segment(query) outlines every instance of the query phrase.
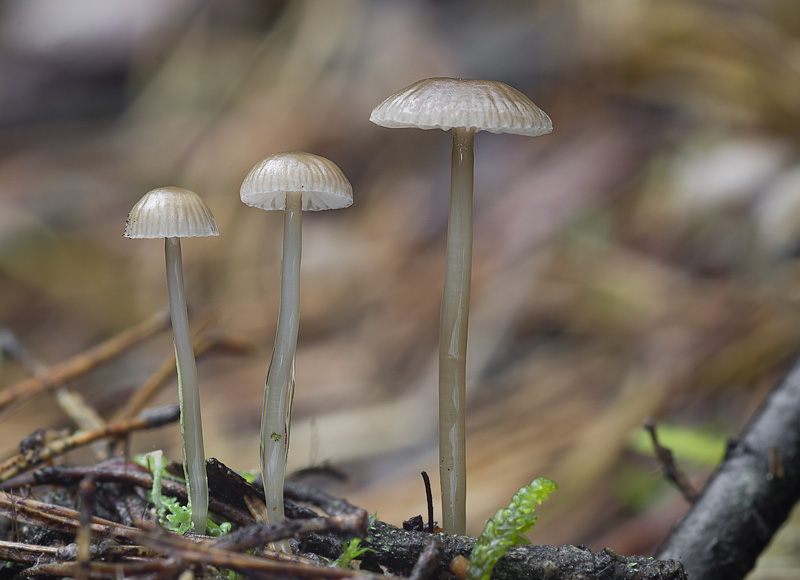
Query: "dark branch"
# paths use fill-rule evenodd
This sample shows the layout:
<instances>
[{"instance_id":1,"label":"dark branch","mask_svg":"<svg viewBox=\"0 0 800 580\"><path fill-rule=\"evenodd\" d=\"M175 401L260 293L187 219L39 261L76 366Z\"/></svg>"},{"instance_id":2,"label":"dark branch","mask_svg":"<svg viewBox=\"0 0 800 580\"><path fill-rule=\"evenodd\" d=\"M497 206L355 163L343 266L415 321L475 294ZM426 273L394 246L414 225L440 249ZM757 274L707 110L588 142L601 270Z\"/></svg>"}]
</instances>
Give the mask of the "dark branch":
<instances>
[{"instance_id":1,"label":"dark branch","mask_svg":"<svg viewBox=\"0 0 800 580\"><path fill-rule=\"evenodd\" d=\"M738 440L731 441L724 460L686 516L676 527L658 553L660 559L680 558L692 578L735 580L743 578L753 567L757 558L800 498L800 358L766 400Z\"/></svg>"},{"instance_id":2,"label":"dark branch","mask_svg":"<svg viewBox=\"0 0 800 580\"><path fill-rule=\"evenodd\" d=\"M680 563L673 561L661 561L650 558L621 556L608 549L594 553L585 548L573 546L556 547L548 546L518 546L511 549L506 556L499 561L492 576L494 580L530 579L589 580L642 579L685 580L686 576ZM362 546L373 549L362 557L366 565L379 564L408 574L429 545L432 535L424 532L406 531L376 520L370 528ZM439 535L443 543L442 555L438 563L438 571L447 571L451 560L458 555L469 557L476 538ZM330 546L323 537L312 534L308 538L308 546L310 550L327 557L336 557L336 553L324 553Z\"/></svg>"}]
</instances>

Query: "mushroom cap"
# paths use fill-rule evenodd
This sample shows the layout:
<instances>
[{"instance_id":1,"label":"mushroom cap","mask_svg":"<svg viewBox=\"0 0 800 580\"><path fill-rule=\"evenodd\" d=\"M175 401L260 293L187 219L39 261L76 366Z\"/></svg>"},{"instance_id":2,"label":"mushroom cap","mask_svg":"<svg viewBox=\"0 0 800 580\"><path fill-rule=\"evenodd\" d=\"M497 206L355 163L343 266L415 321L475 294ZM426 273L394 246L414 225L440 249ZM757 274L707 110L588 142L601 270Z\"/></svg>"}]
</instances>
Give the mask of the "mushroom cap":
<instances>
[{"instance_id":1,"label":"mushroom cap","mask_svg":"<svg viewBox=\"0 0 800 580\"><path fill-rule=\"evenodd\" d=\"M289 151L272 154L255 165L245 178L240 189L240 200L247 205L266 210L285 210L286 192L302 192L302 210L313 211L344 208L353 204L352 186L338 166L328 159L310 153L299 151Z\"/></svg>"},{"instance_id":2,"label":"mushroom cap","mask_svg":"<svg viewBox=\"0 0 800 580\"><path fill-rule=\"evenodd\" d=\"M508 85L497 81L462 79L441 77L421 80L392 94L371 112L370 121L378 125L390 128L401 128L406 127L449 130L455 127L495 133L509 133L530 136L536 136L552 132L552 120L526 96Z\"/></svg>"},{"instance_id":3,"label":"mushroom cap","mask_svg":"<svg viewBox=\"0 0 800 580\"><path fill-rule=\"evenodd\" d=\"M158 188L148 191L134 206L128 215L123 236L130 238L203 237L219 235L215 220L209 208L198 194L186 189L171 186Z\"/></svg>"}]
</instances>

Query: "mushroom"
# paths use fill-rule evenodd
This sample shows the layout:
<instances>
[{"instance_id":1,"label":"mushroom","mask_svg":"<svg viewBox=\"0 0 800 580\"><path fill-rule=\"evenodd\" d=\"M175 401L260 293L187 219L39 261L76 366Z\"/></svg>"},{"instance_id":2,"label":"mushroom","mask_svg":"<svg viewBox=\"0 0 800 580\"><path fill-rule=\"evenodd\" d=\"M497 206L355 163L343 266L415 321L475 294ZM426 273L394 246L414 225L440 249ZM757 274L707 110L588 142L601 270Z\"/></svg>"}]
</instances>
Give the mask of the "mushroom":
<instances>
[{"instance_id":1,"label":"mushroom","mask_svg":"<svg viewBox=\"0 0 800 580\"><path fill-rule=\"evenodd\" d=\"M450 203L448 224L445 279L441 311L439 342L439 426L440 476L442 493L443 528L449 534L464 534L466 526L465 410L466 354L471 276L474 153L473 148L475 132L482 130L497 133L510 133L532 136L542 135L552 131L551 119L524 95L506 84L493 81L446 78L432 78L419 81L391 95L371 112L370 122L389 128L453 129Z\"/></svg>"},{"instance_id":2,"label":"mushroom","mask_svg":"<svg viewBox=\"0 0 800 580\"><path fill-rule=\"evenodd\" d=\"M196 363L190 339L187 309L185 301L180 238L218 236L218 230L212 212L197 194L189 190L176 187L165 187L150 190L134 206L127 217L124 236L130 238L165 238L166 273L178 377L181 426L185 472L194 532L205 533L208 505L208 490L205 461Z\"/></svg>"},{"instance_id":3,"label":"mushroom","mask_svg":"<svg viewBox=\"0 0 800 580\"><path fill-rule=\"evenodd\" d=\"M261 431L261 467L269 522L284 521L283 488L287 455L294 382L295 359L299 320L299 280L302 239L302 212L344 208L352 205L352 186L338 167L328 159L305 152L290 151L271 155L256 164L243 181L240 191L241 201L247 205L267 210L284 210L284 224L279 315L275 342L266 381Z\"/></svg>"}]
</instances>

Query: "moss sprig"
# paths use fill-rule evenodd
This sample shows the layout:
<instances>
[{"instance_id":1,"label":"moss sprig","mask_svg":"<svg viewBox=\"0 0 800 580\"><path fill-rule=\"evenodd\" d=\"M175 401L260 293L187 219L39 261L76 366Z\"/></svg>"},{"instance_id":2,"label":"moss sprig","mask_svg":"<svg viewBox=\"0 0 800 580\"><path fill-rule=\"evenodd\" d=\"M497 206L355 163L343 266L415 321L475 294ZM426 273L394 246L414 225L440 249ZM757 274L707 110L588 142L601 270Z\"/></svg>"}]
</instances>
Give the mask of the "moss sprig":
<instances>
[{"instance_id":1,"label":"moss sprig","mask_svg":"<svg viewBox=\"0 0 800 580\"><path fill-rule=\"evenodd\" d=\"M514 496L507 507L499 509L487 523L483 531L477 540L471 554L469 571L467 576L468 580L489 580L497 561L514 545L530 544L530 542L524 534L533 528L538 516L534 514L535 506L546 500L552 492L558 489L557 484L548 478L538 477L530 484L521 488Z\"/></svg>"}]
</instances>

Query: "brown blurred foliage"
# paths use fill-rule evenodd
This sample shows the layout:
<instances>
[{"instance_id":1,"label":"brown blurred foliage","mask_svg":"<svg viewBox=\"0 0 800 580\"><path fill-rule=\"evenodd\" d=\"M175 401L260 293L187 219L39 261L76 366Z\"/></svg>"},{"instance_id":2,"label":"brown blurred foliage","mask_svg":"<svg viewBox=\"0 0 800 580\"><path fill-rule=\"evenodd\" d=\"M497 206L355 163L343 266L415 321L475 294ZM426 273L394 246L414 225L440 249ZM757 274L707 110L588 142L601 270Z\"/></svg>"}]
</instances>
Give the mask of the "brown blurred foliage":
<instances>
[{"instance_id":1,"label":"brown blurred foliage","mask_svg":"<svg viewBox=\"0 0 800 580\"><path fill-rule=\"evenodd\" d=\"M478 534L484 520L536 475L554 478L562 488L542 510L534 542L604 544L627 553L651 551L686 508L677 492L660 482L655 459L632 452L628 442L645 417L734 436L800 346L799 277L793 251L800 247L800 11L795 0L603 0L460 2L185 0L174 1L19 0L0 3L0 326L9 327L34 354L51 365L141 321L167 303L161 242L121 238L126 212L145 191L164 184L192 188L205 198L218 220L220 238L187 240L183 247L191 320L212 311L217 327L259 345L252 357L208 356L199 365L208 453L239 469L257 468L261 398L277 317L281 218L240 204L237 188L249 168L268 153L302 149L334 159L353 183L356 203L349 209L305 218L301 319L290 468L330 463L351 475L334 490L392 523L425 511L420 469L437 479L435 361L447 210L449 137L441 131L384 130L367 122L371 109L394 90L430 75L499 79L527 94L553 118L554 133L541 138L480 134L476 140L475 260L469 363L468 532ZM70 386L108 418L172 348L167 333ZM49 395L1 419L3 453L37 427L70 425ZM161 448L178 457L177 429L134 437L132 451ZM5 387L26 377L23 370L6 360L0 380ZM153 403L176 400L174 382ZM702 482L710 467L688 467L691 476Z\"/></svg>"}]
</instances>

